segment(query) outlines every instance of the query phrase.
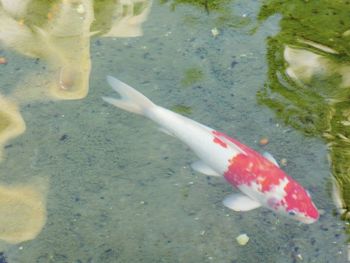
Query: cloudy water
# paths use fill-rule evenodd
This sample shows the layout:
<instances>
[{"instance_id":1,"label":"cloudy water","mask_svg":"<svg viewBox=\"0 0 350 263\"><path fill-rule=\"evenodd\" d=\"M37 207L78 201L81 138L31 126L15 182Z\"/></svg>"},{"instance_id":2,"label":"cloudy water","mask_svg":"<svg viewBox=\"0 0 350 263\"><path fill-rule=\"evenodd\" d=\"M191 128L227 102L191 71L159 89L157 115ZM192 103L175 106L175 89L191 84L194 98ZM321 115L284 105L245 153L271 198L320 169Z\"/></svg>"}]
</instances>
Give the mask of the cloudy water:
<instances>
[{"instance_id":1,"label":"cloudy water","mask_svg":"<svg viewBox=\"0 0 350 263\"><path fill-rule=\"evenodd\" d=\"M350 262L350 50L349 3L345 1L264 1L222 0L218 1L162 0L103 1L81 0L0 0L0 263L102 263L106 262L179 263L213 262L218 263L291 262L340 263ZM321 217L313 224L305 224L262 207L243 212L232 211L221 202L232 193L240 193L222 177L204 175L192 169L191 164L199 159L189 147L176 138L160 131L158 125L143 116L124 111L103 101L102 97L118 97L105 80L108 74L128 83L157 104L229 135L260 153L268 152L280 167L308 191Z\"/></svg>"}]
</instances>

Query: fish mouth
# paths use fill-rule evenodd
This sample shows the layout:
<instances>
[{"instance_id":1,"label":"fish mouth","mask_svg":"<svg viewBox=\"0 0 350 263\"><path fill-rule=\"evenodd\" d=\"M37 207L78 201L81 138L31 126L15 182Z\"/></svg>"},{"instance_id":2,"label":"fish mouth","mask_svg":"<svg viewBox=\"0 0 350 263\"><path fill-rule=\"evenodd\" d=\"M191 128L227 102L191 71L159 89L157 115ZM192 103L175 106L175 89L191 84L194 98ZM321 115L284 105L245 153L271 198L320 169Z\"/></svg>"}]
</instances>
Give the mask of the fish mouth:
<instances>
[{"instance_id":1,"label":"fish mouth","mask_svg":"<svg viewBox=\"0 0 350 263\"><path fill-rule=\"evenodd\" d=\"M311 224L319 220L319 214L316 208L312 211L312 213L304 213L293 210L289 211L288 214L294 218L296 220L305 224Z\"/></svg>"},{"instance_id":2,"label":"fish mouth","mask_svg":"<svg viewBox=\"0 0 350 263\"><path fill-rule=\"evenodd\" d=\"M312 218L305 218L302 220L301 221L306 224L311 224L317 221L316 219Z\"/></svg>"},{"instance_id":3,"label":"fish mouth","mask_svg":"<svg viewBox=\"0 0 350 263\"><path fill-rule=\"evenodd\" d=\"M319 217L316 218L304 216L299 217L297 218L298 220L299 221L306 224L311 224L316 222L316 220L317 222Z\"/></svg>"}]
</instances>

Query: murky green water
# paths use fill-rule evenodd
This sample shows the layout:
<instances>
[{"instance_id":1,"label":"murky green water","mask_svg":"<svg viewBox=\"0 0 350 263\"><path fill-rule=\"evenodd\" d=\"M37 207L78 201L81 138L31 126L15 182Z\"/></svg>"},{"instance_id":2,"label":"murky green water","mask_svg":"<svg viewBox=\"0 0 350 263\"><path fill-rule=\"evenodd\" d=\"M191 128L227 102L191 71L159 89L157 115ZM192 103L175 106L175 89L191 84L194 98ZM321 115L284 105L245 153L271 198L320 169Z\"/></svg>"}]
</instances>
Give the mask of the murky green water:
<instances>
[{"instance_id":1,"label":"murky green water","mask_svg":"<svg viewBox=\"0 0 350 263\"><path fill-rule=\"evenodd\" d=\"M344 263L349 261L349 197L350 193L349 154L349 55L350 21L346 14L350 7L348 1L198 1L140 2L117 4L113 1L65 0L48 4L44 1L2 1L0 12L0 55L7 63L0 64L0 122L3 150L0 166L0 263L40 263L189 262L251 263L328 262ZM198 158L176 138L160 133L151 121L103 103L101 97L115 95L105 80L106 75L113 75L141 91L156 103L224 132L260 152L268 151L281 163L284 170L308 189L321 213L319 221L310 225L301 224L262 208L243 213L234 212L223 206L222 200L234 190L221 178L210 178L193 171L189 165ZM235 237L245 233L251 238L245 246L239 245ZM266 136L270 142L264 146L259 145L259 140Z\"/></svg>"}]
</instances>

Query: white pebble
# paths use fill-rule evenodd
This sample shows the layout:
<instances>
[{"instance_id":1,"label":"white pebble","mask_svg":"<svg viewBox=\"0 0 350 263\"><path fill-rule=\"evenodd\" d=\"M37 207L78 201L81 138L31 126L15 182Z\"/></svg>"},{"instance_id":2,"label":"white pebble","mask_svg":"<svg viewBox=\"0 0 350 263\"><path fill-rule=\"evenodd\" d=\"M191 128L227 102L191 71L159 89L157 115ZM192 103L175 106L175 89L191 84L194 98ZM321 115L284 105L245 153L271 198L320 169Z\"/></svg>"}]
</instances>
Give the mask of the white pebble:
<instances>
[{"instance_id":1,"label":"white pebble","mask_svg":"<svg viewBox=\"0 0 350 263\"><path fill-rule=\"evenodd\" d=\"M218 29L217 28L213 28L212 30L211 28L211 32L214 37L217 37L220 33Z\"/></svg>"},{"instance_id":2,"label":"white pebble","mask_svg":"<svg viewBox=\"0 0 350 263\"><path fill-rule=\"evenodd\" d=\"M247 244L249 240L249 238L247 234L242 234L240 235L236 238L236 239L239 245L243 246Z\"/></svg>"}]
</instances>

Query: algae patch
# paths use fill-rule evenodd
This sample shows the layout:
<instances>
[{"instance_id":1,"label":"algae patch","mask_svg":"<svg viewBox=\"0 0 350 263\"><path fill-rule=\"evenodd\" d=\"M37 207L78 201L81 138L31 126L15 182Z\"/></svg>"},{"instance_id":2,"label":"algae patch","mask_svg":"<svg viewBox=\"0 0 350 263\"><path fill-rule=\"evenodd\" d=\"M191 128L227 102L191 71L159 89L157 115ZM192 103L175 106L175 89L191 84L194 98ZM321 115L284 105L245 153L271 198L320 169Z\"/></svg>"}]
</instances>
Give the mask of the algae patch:
<instances>
[{"instance_id":1,"label":"algae patch","mask_svg":"<svg viewBox=\"0 0 350 263\"><path fill-rule=\"evenodd\" d=\"M301 131L306 135L321 138L327 143L332 173L339 186L340 197L345 205L345 213L340 217L349 222L350 214L350 133L349 119L350 105L349 101L350 95L350 53L349 30L350 18L348 14L349 8L347 1L284 1L268 0L263 3L258 19L262 21L278 13L282 16L280 23L281 31L275 36L268 38L267 43L268 76L264 87L258 93L258 101L274 110L279 118L283 119L285 123Z\"/></svg>"},{"instance_id":2,"label":"algae patch","mask_svg":"<svg viewBox=\"0 0 350 263\"><path fill-rule=\"evenodd\" d=\"M204 79L204 75L203 71L199 68L194 67L188 69L184 72L184 76L182 80L181 81L182 86L186 86L184 87L190 86Z\"/></svg>"},{"instance_id":3,"label":"algae patch","mask_svg":"<svg viewBox=\"0 0 350 263\"><path fill-rule=\"evenodd\" d=\"M192 108L188 106L180 104L177 104L171 107L172 112L173 111L183 115L190 115L192 112Z\"/></svg>"}]
</instances>

